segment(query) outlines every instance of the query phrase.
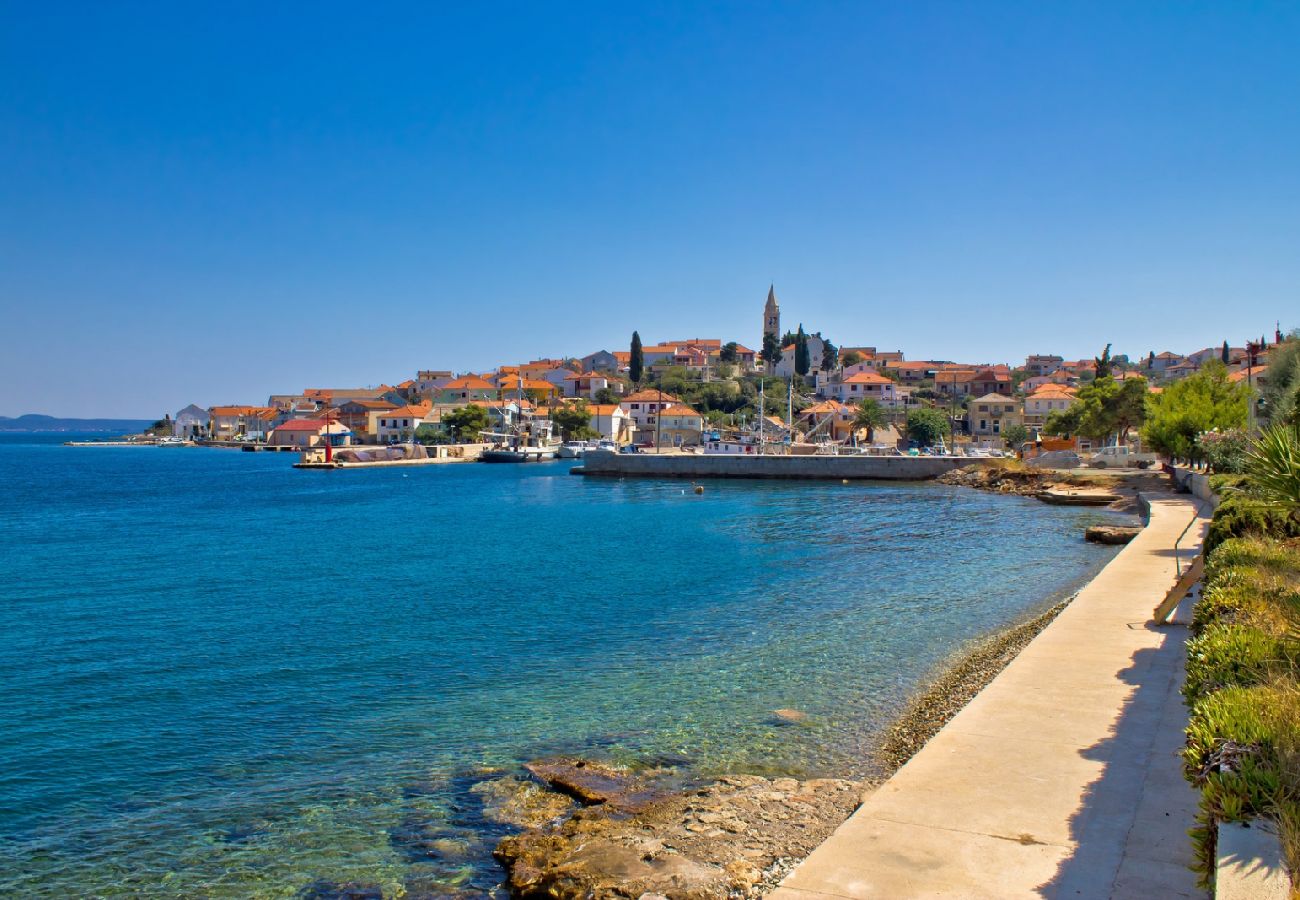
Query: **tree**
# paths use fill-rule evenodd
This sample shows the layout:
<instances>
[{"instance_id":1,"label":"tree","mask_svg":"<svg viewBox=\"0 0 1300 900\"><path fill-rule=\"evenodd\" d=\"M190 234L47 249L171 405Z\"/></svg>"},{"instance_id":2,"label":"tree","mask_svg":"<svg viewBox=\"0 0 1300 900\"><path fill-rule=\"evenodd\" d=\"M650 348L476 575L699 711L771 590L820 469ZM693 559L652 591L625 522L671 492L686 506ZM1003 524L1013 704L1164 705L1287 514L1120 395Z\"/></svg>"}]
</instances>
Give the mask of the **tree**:
<instances>
[{"instance_id":1,"label":"tree","mask_svg":"<svg viewBox=\"0 0 1300 900\"><path fill-rule=\"evenodd\" d=\"M1003 430L1002 436L1008 447L1018 450L1025 442L1029 440L1030 435L1028 429L1022 424L1016 423Z\"/></svg>"},{"instance_id":2,"label":"tree","mask_svg":"<svg viewBox=\"0 0 1300 900\"><path fill-rule=\"evenodd\" d=\"M447 444L452 442L452 437L436 425L425 423L417 427L414 434L414 440L425 445Z\"/></svg>"},{"instance_id":3,"label":"tree","mask_svg":"<svg viewBox=\"0 0 1300 900\"><path fill-rule=\"evenodd\" d=\"M782 359L783 355L781 346L775 335L771 333L765 333L763 340L763 344L760 356L768 366L769 370L777 365Z\"/></svg>"},{"instance_id":4,"label":"tree","mask_svg":"<svg viewBox=\"0 0 1300 900\"><path fill-rule=\"evenodd\" d=\"M823 339L823 346L822 371L829 373L834 372L837 367L839 350L829 341Z\"/></svg>"},{"instance_id":5,"label":"tree","mask_svg":"<svg viewBox=\"0 0 1300 900\"><path fill-rule=\"evenodd\" d=\"M469 405L442 415L442 423L451 429L456 436L458 441L464 442L478 437L480 433L489 427L489 417L486 409L475 404Z\"/></svg>"},{"instance_id":6,"label":"tree","mask_svg":"<svg viewBox=\"0 0 1300 900\"><path fill-rule=\"evenodd\" d=\"M1261 413L1271 424L1288 424L1300 427L1300 331L1295 331L1286 338L1275 344L1268 354L1267 382L1259 387L1261 395ZM1253 377L1252 382L1259 383Z\"/></svg>"},{"instance_id":7,"label":"tree","mask_svg":"<svg viewBox=\"0 0 1300 900\"><path fill-rule=\"evenodd\" d=\"M1142 431L1144 442L1153 449L1174 459L1196 459L1199 455L1197 439L1202 433L1215 430L1223 431L1246 427L1249 391L1244 384L1230 382L1226 367L1216 360L1212 360L1199 371L1166 387L1162 393L1151 396L1147 402L1146 421Z\"/></svg>"},{"instance_id":8,"label":"tree","mask_svg":"<svg viewBox=\"0 0 1300 900\"><path fill-rule=\"evenodd\" d=\"M1155 355L1153 350L1149 352L1147 362L1147 370L1153 370L1154 368Z\"/></svg>"},{"instance_id":9,"label":"tree","mask_svg":"<svg viewBox=\"0 0 1300 900\"><path fill-rule=\"evenodd\" d=\"M845 368L855 365L863 361L861 354L853 350L844 352L840 361Z\"/></svg>"},{"instance_id":10,"label":"tree","mask_svg":"<svg viewBox=\"0 0 1300 900\"><path fill-rule=\"evenodd\" d=\"M810 358L807 337L800 324L795 338L794 359L795 373L802 377L808 374L810 367Z\"/></svg>"},{"instance_id":11,"label":"tree","mask_svg":"<svg viewBox=\"0 0 1300 900\"><path fill-rule=\"evenodd\" d=\"M616 404L621 401L621 396L611 386L597 389L593 397L595 403L603 405Z\"/></svg>"},{"instance_id":12,"label":"tree","mask_svg":"<svg viewBox=\"0 0 1300 900\"><path fill-rule=\"evenodd\" d=\"M1221 351L1221 361L1225 366L1231 363L1229 342L1226 339L1223 343Z\"/></svg>"},{"instance_id":13,"label":"tree","mask_svg":"<svg viewBox=\"0 0 1300 900\"><path fill-rule=\"evenodd\" d=\"M922 446L930 446L940 441L949 431L951 426L949 418L943 413L935 409L924 408L910 410L907 415L907 432L910 439Z\"/></svg>"},{"instance_id":14,"label":"tree","mask_svg":"<svg viewBox=\"0 0 1300 900\"><path fill-rule=\"evenodd\" d=\"M634 383L640 383L644 374L644 360L642 344L638 331L634 331L631 339L629 363L629 376Z\"/></svg>"},{"instance_id":15,"label":"tree","mask_svg":"<svg viewBox=\"0 0 1300 900\"><path fill-rule=\"evenodd\" d=\"M720 351L719 360L723 363L733 364L737 362L739 358L738 353L738 344L734 340L723 345Z\"/></svg>"},{"instance_id":16,"label":"tree","mask_svg":"<svg viewBox=\"0 0 1300 900\"><path fill-rule=\"evenodd\" d=\"M1112 364L1110 352L1111 348L1111 344L1107 343L1101 356L1094 359L1095 378L1099 379L1112 376Z\"/></svg>"},{"instance_id":17,"label":"tree","mask_svg":"<svg viewBox=\"0 0 1300 900\"><path fill-rule=\"evenodd\" d=\"M1079 389L1075 402L1068 410L1051 412L1044 424L1044 432L1056 435L1080 435L1094 441L1104 441L1114 436L1123 441L1131 427L1141 425L1145 416L1145 403L1148 391L1146 379L1134 377L1118 382L1111 376L1097 378Z\"/></svg>"},{"instance_id":18,"label":"tree","mask_svg":"<svg viewBox=\"0 0 1300 900\"><path fill-rule=\"evenodd\" d=\"M561 405L551 412L551 420L559 428L564 439L569 440L581 440L598 435L590 426L591 414L590 409L586 401L580 399L577 403Z\"/></svg>"},{"instance_id":19,"label":"tree","mask_svg":"<svg viewBox=\"0 0 1300 900\"><path fill-rule=\"evenodd\" d=\"M858 403L853 423L853 427L855 431L863 429L867 431L867 443L873 442L875 429L887 423L887 415L878 401L873 398L865 398Z\"/></svg>"}]
</instances>

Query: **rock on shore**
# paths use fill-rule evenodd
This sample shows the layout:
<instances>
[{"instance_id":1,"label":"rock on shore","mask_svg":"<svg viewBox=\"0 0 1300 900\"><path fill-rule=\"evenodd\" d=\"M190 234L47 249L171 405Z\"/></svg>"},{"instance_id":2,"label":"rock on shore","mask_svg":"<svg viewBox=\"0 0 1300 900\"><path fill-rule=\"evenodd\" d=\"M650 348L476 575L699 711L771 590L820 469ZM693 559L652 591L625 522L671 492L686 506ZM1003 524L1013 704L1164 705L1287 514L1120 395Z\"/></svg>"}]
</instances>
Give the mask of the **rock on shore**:
<instances>
[{"instance_id":1,"label":"rock on shore","mask_svg":"<svg viewBox=\"0 0 1300 900\"><path fill-rule=\"evenodd\" d=\"M1088 527L1085 531L1085 539L1091 542L1108 545L1119 545L1126 544L1134 539L1143 529L1139 526L1096 525Z\"/></svg>"},{"instance_id":2,"label":"rock on shore","mask_svg":"<svg viewBox=\"0 0 1300 900\"><path fill-rule=\"evenodd\" d=\"M792 867L822 841L860 804L863 783L834 779L769 779L758 776L728 776L696 790L654 794L648 780L621 772L629 791L621 793L602 781L604 796L555 826L534 829L502 839L494 854L507 872L507 885L515 897L636 898L648 894L681 900L715 900L758 896L776 884ZM556 770L553 763L529 765L540 777L551 778ZM603 780L620 774L615 768L588 763L577 769L599 768Z\"/></svg>"},{"instance_id":3,"label":"rock on shore","mask_svg":"<svg viewBox=\"0 0 1300 900\"><path fill-rule=\"evenodd\" d=\"M940 483L974 488L992 492L1031 496L1037 496L1043 491L1064 481L1069 483L1070 477L1057 472L1047 472L1024 468L1015 468L1002 465L979 464L951 471L940 476L936 480Z\"/></svg>"}]
</instances>

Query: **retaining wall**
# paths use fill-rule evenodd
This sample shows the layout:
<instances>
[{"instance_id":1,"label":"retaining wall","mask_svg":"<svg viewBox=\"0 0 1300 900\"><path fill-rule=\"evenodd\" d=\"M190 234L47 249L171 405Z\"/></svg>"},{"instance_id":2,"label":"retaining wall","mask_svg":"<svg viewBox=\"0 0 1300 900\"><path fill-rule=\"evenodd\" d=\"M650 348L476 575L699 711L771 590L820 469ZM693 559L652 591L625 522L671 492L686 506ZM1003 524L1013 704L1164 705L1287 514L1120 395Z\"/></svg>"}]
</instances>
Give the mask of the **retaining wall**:
<instances>
[{"instance_id":1,"label":"retaining wall","mask_svg":"<svg viewBox=\"0 0 1300 900\"><path fill-rule=\"evenodd\" d=\"M581 474L598 476L641 476L698 478L868 479L891 480L927 480L979 461L961 457L851 456L761 456L714 454L620 454L609 451L588 451L583 458Z\"/></svg>"}]
</instances>

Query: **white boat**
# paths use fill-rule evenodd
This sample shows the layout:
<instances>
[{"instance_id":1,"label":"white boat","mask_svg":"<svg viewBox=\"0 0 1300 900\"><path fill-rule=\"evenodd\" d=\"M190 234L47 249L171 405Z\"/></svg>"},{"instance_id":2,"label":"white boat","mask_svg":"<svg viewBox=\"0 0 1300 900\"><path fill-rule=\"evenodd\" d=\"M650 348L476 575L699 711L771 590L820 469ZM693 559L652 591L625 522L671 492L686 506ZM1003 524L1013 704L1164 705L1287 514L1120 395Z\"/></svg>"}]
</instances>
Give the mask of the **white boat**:
<instances>
[{"instance_id":1,"label":"white boat","mask_svg":"<svg viewBox=\"0 0 1300 900\"><path fill-rule=\"evenodd\" d=\"M164 447L171 447L188 446L190 442L176 436L169 436L161 439L157 442L157 446Z\"/></svg>"},{"instance_id":2,"label":"white boat","mask_svg":"<svg viewBox=\"0 0 1300 900\"><path fill-rule=\"evenodd\" d=\"M568 459L582 458L589 447L588 442L584 440L568 441L561 445L558 451L559 458Z\"/></svg>"},{"instance_id":3,"label":"white boat","mask_svg":"<svg viewBox=\"0 0 1300 900\"><path fill-rule=\"evenodd\" d=\"M486 431L480 433L491 446L482 451L478 460L491 463L513 463L547 461L556 459L560 443L552 437L553 424L550 420L536 417L524 411L521 386L518 398L518 415L515 422L498 432Z\"/></svg>"}]
</instances>

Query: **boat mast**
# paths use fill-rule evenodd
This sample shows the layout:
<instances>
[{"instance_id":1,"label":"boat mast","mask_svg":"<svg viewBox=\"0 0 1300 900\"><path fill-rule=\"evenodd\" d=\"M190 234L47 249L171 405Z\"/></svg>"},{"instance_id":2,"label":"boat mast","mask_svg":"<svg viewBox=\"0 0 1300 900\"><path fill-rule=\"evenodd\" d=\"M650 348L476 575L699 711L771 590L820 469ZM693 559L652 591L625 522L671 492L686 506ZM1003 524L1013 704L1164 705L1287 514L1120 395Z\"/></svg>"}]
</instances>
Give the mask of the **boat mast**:
<instances>
[{"instance_id":1,"label":"boat mast","mask_svg":"<svg viewBox=\"0 0 1300 900\"><path fill-rule=\"evenodd\" d=\"M759 454L765 453L764 425L765 415L764 407L765 395L765 381L760 379L760 397L759 418L758 422L759 428Z\"/></svg>"}]
</instances>

